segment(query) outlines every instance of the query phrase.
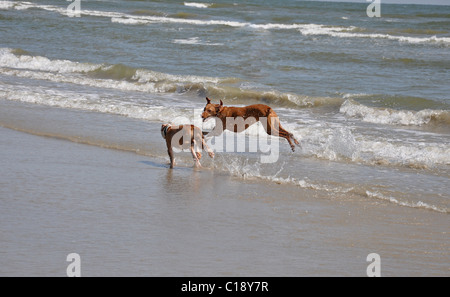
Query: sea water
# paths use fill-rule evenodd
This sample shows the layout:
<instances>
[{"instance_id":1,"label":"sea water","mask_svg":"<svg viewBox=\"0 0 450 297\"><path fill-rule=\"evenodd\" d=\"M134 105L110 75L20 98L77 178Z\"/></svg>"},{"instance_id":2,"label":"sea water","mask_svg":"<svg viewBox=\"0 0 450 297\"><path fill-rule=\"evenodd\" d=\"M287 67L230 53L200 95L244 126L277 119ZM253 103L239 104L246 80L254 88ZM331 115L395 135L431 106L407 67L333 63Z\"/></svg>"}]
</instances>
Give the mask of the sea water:
<instances>
[{"instance_id":1,"label":"sea water","mask_svg":"<svg viewBox=\"0 0 450 297\"><path fill-rule=\"evenodd\" d=\"M448 214L450 185L450 99L449 95L450 67L450 6L404 5L382 4L382 16L370 18L366 13L367 3L337 3L306 1L251 1L239 2L224 0L209 2L158 1L78 1L75 11L67 9L71 2L46 0L42 1L0 1L0 100L4 108L53 107L59 109L85 111L87 118L92 112L132 118L145 123L202 123L199 117L208 96L215 104L222 100L226 106L241 106L260 103L269 105L277 112L283 127L295 135L302 145L293 154L284 139L280 141L279 157L274 163L262 164L256 152L220 152L210 167L244 179L253 179L276 184L284 183L337 195L358 195L369 201L385 202L394 207L408 207ZM87 137L84 142L102 146L95 137L63 130L58 137L70 139ZM150 137L127 142L127 146L144 148L147 142L162 140ZM1 126L17 128L17 117L4 115L0 120ZM148 155L166 158L166 150L152 150ZM251 141L261 131L261 127L250 130L247 136ZM112 142L111 148L122 147Z\"/></svg>"}]
</instances>

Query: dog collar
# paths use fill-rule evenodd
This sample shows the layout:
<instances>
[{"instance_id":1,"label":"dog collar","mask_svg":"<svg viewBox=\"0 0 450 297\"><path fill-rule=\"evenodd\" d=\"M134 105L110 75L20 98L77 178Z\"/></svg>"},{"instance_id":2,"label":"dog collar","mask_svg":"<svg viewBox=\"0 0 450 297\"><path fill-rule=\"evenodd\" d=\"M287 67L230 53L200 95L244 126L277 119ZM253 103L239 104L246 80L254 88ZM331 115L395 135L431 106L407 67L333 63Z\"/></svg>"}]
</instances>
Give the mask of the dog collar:
<instances>
[{"instance_id":1,"label":"dog collar","mask_svg":"<svg viewBox=\"0 0 450 297\"><path fill-rule=\"evenodd\" d=\"M168 126L165 126L162 132L164 137L165 139L167 134L168 128L170 128L170 125L166 125Z\"/></svg>"}]
</instances>

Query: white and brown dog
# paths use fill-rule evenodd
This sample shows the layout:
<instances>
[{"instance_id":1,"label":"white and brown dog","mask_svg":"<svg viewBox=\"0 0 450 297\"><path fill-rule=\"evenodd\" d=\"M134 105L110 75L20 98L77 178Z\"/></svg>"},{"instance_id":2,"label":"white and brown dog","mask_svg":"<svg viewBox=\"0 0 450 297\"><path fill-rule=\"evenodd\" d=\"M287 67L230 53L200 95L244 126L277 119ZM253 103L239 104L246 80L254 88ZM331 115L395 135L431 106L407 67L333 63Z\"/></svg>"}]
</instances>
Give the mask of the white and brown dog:
<instances>
[{"instance_id":1,"label":"white and brown dog","mask_svg":"<svg viewBox=\"0 0 450 297\"><path fill-rule=\"evenodd\" d=\"M161 128L161 135L166 141L168 152L170 159L170 168L173 168L175 164L173 150L173 148L182 149L180 150L189 149L191 151L196 167L201 167L200 160L202 156L200 152L202 149L206 151L212 159L214 158L214 154L212 150L208 147L202 133L201 129L193 125L181 125L173 126L169 124L163 124Z\"/></svg>"}]
</instances>

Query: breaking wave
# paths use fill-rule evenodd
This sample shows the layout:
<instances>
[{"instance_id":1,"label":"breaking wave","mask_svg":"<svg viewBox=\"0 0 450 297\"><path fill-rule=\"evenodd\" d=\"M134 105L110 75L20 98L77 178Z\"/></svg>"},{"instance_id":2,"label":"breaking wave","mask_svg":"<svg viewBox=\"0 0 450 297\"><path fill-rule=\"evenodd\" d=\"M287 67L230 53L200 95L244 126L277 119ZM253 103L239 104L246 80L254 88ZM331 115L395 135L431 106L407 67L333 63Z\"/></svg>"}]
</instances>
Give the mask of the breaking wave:
<instances>
[{"instance_id":1,"label":"breaking wave","mask_svg":"<svg viewBox=\"0 0 450 297\"><path fill-rule=\"evenodd\" d=\"M370 107L357 102L352 99L347 99L340 108L340 112L346 115L346 116L359 118L363 121L378 124L396 125L415 126L420 126L432 123L439 124L450 125L450 112L447 110L438 110L426 109L418 111L406 110L396 110L389 108Z\"/></svg>"},{"instance_id":2,"label":"breaking wave","mask_svg":"<svg viewBox=\"0 0 450 297\"><path fill-rule=\"evenodd\" d=\"M329 26L325 25L317 24L305 24L303 25L297 25L299 26L298 30L304 35L325 35L334 37L347 38L360 38L383 39L394 40L396 41L414 44L429 43L434 43L439 44L450 45L450 37L442 37L432 36L422 37L410 36L394 35L382 33L369 33L364 29L352 26L348 27Z\"/></svg>"},{"instance_id":3,"label":"breaking wave","mask_svg":"<svg viewBox=\"0 0 450 297\"><path fill-rule=\"evenodd\" d=\"M418 169L428 169L438 166L443 166L450 165L450 148L443 143L414 141L414 143L407 142L403 142L388 137L359 134L346 127L325 128L313 127L294 127L291 131L299 138L302 145L302 154L306 157L311 156L320 159L333 161L357 163L371 165L394 166L406 167Z\"/></svg>"}]
</instances>

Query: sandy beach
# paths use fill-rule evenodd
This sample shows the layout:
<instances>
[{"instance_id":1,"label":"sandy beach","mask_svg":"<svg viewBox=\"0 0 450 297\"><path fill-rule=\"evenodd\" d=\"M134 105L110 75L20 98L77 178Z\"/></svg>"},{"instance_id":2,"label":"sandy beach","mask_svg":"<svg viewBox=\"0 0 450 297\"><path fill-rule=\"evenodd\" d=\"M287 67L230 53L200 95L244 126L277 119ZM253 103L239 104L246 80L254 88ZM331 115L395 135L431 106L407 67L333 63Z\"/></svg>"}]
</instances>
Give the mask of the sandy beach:
<instances>
[{"instance_id":1,"label":"sandy beach","mask_svg":"<svg viewBox=\"0 0 450 297\"><path fill-rule=\"evenodd\" d=\"M1 127L0 230L2 241L0 249L0 276L66 276L66 256L72 252L80 255L82 276L366 276L368 254L377 253L381 256L381 276L449 276L448 215L401 206L392 207L389 203L375 200L369 203L362 197L345 196L333 198L319 191L286 184L268 184L260 180L243 180L213 169L195 169L187 162L172 170L168 169L168 158L151 157L150 150L165 150L158 123L141 123L147 136L158 135L142 139L143 151L126 151L126 138L121 149L108 148L105 140L103 146L77 143L77 137L62 139L57 134L65 129L65 135L69 135L68 130L82 131L75 120L82 118L83 112L33 107L33 113L15 129L40 129L44 137ZM102 114L90 115L96 123L100 117L105 124L113 117L118 127L132 127L136 120ZM89 132L89 123L83 122L84 130Z\"/></svg>"}]
</instances>

